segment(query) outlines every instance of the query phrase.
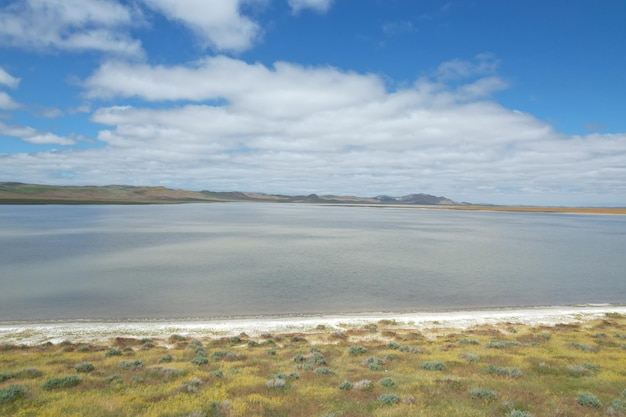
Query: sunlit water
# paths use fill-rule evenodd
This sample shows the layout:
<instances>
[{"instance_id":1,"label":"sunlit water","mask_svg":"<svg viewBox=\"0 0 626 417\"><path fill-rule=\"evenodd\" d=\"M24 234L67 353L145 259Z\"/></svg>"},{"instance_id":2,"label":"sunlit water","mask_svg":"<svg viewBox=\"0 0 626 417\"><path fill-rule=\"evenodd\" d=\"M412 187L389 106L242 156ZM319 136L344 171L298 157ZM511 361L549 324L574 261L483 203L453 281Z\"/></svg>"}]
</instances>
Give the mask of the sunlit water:
<instances>
[{"instance_id":1,"label":"sunlit water","mask_svg":"<svg viewBox=\"0 0 626 417\"><path fill-rule=\"evenodd\" d=\"M232 203L140 206L0 206L0 320L211 318L229 316L431 310L596 303L623 304L626 300L626 216L446 211L398 208L343 207L275 204Z\"/></svg>"}]
</instances>

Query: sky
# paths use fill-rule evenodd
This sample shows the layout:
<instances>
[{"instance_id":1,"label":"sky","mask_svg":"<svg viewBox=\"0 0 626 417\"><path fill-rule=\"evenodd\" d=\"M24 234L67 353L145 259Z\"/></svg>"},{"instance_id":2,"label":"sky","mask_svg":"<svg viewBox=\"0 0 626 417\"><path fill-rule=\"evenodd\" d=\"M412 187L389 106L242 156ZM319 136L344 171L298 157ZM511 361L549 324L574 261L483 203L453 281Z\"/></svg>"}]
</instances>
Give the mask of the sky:
<instances>
[{"instance_id":1,"label":"sky","mask_svg":"<svg viewBox=\"0 0 626 417\"><path fill-rule=\"evenodd\" d=\"M426 193L474 203L574 206L626 206L626 2L622 0L523 0L70 0L4 0L0 2L0 181L72 185L145 185L196 190L260 192L278 194L326 194L368 196Z\"/></svg>"}]
</instances>

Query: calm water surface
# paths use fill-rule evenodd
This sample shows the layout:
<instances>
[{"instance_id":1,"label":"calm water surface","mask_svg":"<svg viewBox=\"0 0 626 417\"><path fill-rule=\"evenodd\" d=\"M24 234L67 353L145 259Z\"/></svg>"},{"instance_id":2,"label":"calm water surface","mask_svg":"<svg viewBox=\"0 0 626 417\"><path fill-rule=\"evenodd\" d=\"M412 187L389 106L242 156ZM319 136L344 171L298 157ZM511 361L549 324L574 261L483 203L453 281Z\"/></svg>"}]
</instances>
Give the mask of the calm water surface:
<instances>
[{"instance_id":1,"label":"calm water surface","mask_svg":"<svg viewBox=\"0 0 626 417\"><path fill-rule=\"evenodd\" d=\"M239 203L138 206L0 206L0 321L16 320L69 319L209 318L227 316L422 310L626 302L626 216L477 212L409 209Z\"/></svg>"}]
</instances>

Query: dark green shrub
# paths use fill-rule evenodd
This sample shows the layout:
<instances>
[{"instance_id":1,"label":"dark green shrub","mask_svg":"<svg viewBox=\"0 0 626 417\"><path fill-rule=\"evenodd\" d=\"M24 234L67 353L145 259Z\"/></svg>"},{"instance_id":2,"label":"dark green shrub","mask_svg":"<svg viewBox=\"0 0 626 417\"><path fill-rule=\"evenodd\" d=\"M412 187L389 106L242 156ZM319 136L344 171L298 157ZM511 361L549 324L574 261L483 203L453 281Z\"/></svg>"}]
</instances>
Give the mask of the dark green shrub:
<instances>
[{"instance_id":1,"label":"dark green shrub","mask_svg":"<svg viewBox=\"0 0 626 417\"><path fill-rule=\"evenodd\" d=\"M65 376L63 377L54 377L46 381L42 387L42 389L49 391L52 390L64 388L68 388L76 386L80 383L81 379L77 376Z\"/></svg>"},{"instance_id":2,"label":"dark green shrub","mask_svg":"<svg viewBox=\"0 0 626 417\"><path fill-rule=\"evenodd\" d=\"M75 368L76 372L87 373L94 371L95 369L94 365L88 362L84 362L76 365Z\"/></svg>"},{"instance_id":3,"label":"dark green shrub","mask_svg":"<svg viewBox=\"0 0 626 417\"><path fill-rule=\"evenodd\" d=\"M7 387L0 389L0 405L11 403L19 399L25 395L25 391L23 387L19 385L11 385Z\"/></svg>"},{"instance_id":4,"label":"dark green shrub","mask_svg":"<svg viewBox=\"0 0 626 417\"><path fill-rule=\"evenodd\" d=\"M15 377L15 374L8 372L4 372L6 373L0 373L0 382L3 382L7 380Z\"/></svg>"}]
</instances>

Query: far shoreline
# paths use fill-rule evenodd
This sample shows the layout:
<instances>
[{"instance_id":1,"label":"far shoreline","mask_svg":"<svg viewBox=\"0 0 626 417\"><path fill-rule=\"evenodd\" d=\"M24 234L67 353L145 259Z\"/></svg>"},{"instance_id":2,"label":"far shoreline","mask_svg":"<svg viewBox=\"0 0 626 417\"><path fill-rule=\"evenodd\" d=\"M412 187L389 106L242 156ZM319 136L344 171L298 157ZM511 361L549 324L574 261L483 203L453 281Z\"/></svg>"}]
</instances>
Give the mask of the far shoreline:
<instances>
[{"instance_id":1,"label":"far shoreline","mask_svg":"<svg viewBox=\"0 0 626 417\"><path fill-rule=\"evenodd\" d=\"M543 325L551 326L599 319L612 314L626 316L626 305L576 305L570 306L522 307L449 311L357 313L351 314L296 316L269 316L206 320L165 319L116 321L86 320L11 322L0 322L0 344L36 345L45 343L78 342L95 342L108 340L116 337L165 339L174 334L195 338L231 337L244 333L250 336L258 336L264 333L314 333L342 331L381 323L399 328L418 330L427 334L451 328L459 331L478 326L497 326L519 324L534 326Z\"/></svg>"}]
</instances>

